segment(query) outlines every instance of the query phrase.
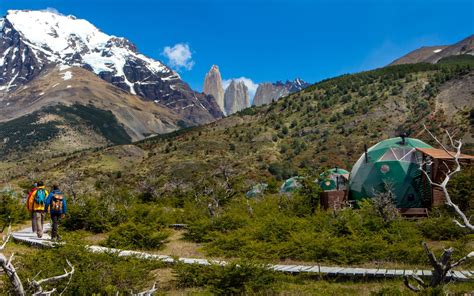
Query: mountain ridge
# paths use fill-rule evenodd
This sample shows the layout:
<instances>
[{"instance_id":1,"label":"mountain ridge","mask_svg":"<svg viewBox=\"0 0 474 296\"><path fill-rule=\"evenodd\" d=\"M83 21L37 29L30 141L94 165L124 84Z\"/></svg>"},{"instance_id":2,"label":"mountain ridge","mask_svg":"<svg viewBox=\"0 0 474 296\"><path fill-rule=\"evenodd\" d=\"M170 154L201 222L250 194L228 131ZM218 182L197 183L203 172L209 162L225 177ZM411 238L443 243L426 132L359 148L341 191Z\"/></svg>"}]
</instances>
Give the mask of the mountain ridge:
<instances>
[{"instance_id":1,"label":"mountain ridge","mask_svg":"<svg viewBox=\"0 0 474 296\"><path fill-rule=\"evenodd\" d=\"M149 58L139 53L135 45L126 39L105 34L99 30L88 21L47 11L32 11L10 10L0 26L0 91L7 92L26 84L39 74L43 68L53 65L62 65L82 67L94 73L106 81L146 100L158 102L172 109L188 121L197 124L209 122L221 117L222 113L213 99L191 89L188 84L181 80L179 75L162 63Z\"/></svg>"}]
</instances>

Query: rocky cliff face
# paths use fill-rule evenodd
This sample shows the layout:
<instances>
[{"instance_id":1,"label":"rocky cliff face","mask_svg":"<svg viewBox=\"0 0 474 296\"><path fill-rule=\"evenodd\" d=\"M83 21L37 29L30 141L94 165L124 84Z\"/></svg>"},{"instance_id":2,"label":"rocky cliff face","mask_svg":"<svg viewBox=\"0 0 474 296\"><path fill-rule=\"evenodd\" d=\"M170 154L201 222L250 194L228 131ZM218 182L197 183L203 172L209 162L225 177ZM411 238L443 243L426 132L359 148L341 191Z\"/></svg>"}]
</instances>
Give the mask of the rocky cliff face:
<instances>
[{"instance_id":1,"label":"rocky cliff face","mask_svg":"<svg viewBox=\"0 0 474 296\"><path fill-rule=\"evenodd\" d=\"M230 84L227 88L224 95L224 102L226 114L229 115L235 113L248 107L250 107L250 100L247 86L243 82L239 82L232 80Z\"/></svg>"},{"instance_id":2,"label":"rocky cliff face","mask_svg":"<svg viewBox=\"0 0 474 296\"><path fill-rule=\"evenodd\" d=\"M193 91L186 83L181 80L178 74L160 62L140 54L135 46L126 39L108 35L102 32L86 20L77 19L73 16L67 16L47 11L14 11L10 10L5 18L0 18L0 98L5 94L27 84L40 74L43 70L58 65L82 67L94 73L106 81L134 95L138 95L143 99L163 104L176 112L189 122L196 124L209 122L223 115L220 108L213 98Z\"/></svg>"},{"instance_id":3,"label":"rocky cliff face","mask_svg":"<svg viewBox=\"0 0 474 296\"><path fill-rule=\"evenodd\" d=\"M212 95L223 113L225 111L224 102L224 90L222 84L222 78L217 65L213 65L208 73L207 73L204 81L203 92L208 95Z\"/></svg>"},{"instance_id":4,"label":"rocky cliff face","mask_svg":"<svg viewBox=\"0 0 474 296\"><path fill-rule=\"evenodd\" d=\"M258 106L271 103L272 101L276 101L282 97L301 90L309 86L309 84L298 78L292 81L287 81L284 83L280 82L272 83L261 83L258 87L254 98L253 105Z\"/></svg>"}]
</instances>

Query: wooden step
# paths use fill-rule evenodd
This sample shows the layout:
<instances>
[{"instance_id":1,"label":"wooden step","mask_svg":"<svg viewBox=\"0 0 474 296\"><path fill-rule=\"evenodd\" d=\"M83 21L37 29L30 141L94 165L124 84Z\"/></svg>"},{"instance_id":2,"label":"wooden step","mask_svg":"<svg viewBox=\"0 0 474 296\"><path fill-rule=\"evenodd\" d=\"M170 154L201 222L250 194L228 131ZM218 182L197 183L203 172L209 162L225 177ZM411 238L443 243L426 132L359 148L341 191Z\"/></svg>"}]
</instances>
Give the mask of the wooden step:
<instances>
[{"instance_id":1,"label":"wooden step","mask_svg":"<svg viewBox=\"0 0 474 296\"><path fill-rule=\"evenodd\" d=\"M403 216L401 217L410 218L417 218L428 217L428 209L426 208L399 208L399 213Z\"/></svg>"}]
</instances>

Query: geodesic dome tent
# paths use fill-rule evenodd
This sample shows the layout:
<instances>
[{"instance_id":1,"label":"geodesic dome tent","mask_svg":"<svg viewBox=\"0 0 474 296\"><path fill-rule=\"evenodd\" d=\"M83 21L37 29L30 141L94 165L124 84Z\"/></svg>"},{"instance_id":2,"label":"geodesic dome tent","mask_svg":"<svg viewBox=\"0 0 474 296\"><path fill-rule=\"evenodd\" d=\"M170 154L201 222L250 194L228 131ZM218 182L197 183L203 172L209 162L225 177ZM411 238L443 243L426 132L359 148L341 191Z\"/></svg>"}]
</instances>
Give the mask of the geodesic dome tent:
<instances>
[{"instance_id":1,"label":"geodesic dome tent","mask_svg":"<svg viewBox=\"0 0 474 296\"><path fill-rule=\"evenodd\" d=\"M268 186L268 184L264 183L260 183L253 186L251 190L247 191L246 196L248 198L256 197L257 196L264 193Z\"/></svg>"},{"instance_id":2,"label":"geodesic dome tent","mask_svg":"<svg viewBox=\"0 0 474 296\"><path fill-rule=\"evenodd\" d=\"M419 169L419 164L421 161L421 153L416 150L416 148L432 148L431 146L417 139L396 137L382 141L368 149L359 159L354 166L351 172L351 179L349 184L350 190L350 198L357 201L374 196L376 192L383 192L385 189L385 182L391 183L396 200L396 204L398 208L417 208L424 207L424 198L430 191L429 185L424 183L422 173Z\"/></svg>"},{"instance_id":3,"label":"geodesic dome tent","mask_svg":"<svg viewBox=\"0 0 474 296\"><path fill-rule=\"evenodd\" d=\"M300 188L301 188L301 184L302 183L298 182L304 178L300 176L294 176L296 177L292 177L284 181L280 188L280 193L290 193Z\"/></svg>"},{"instance_id":4,"label":"geodesic dome tent","mask_svg":"<svg viewBox=\"0 0 474 296\"><path fill-rule=\"evenodd\" d=\"M343 190L347 189L348 185L349 176L350 174L347 170L336 167L328 170L321 174L319 178L319 184L322 190L326 191L337 190Z\"/></svg>"}]
</instances>

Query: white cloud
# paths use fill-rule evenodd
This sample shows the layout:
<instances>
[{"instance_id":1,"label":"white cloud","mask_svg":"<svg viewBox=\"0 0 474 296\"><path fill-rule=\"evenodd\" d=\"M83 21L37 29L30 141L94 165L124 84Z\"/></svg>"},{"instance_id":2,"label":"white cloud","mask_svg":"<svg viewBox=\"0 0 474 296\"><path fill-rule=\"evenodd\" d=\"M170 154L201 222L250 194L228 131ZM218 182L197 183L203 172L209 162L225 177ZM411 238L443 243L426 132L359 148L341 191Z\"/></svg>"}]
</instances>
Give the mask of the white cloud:
<instances>
[{"instance_id":1,"label":"white cloud","mask_svg":"<svg viewBox=\"0 0 474 296\"><path fill-rule=\"evenodd\" d=\"M258 84L254 82L249 78L245 77L239 77L241 78L236 78L226 79L222 81L224 90L228 87L232 80L238 81L241 82L245 82L243 83L247 86L249 93L251 103L258 87Z\"/></svg>"},{"instance_id":2,"label":"white cloud","mask_svg":"<svg viewBox=\"0 0 474 296\"><path fill-rule=\"evenodd\" d=\"M184 43L177 43L173 47L167 46L165 47L162 53L168 60L169 65L174 68L177 69L183 68L187 70L191 70L195 63L192 59L192 53L188 44Z\"/></svg>"}]
</instances>

